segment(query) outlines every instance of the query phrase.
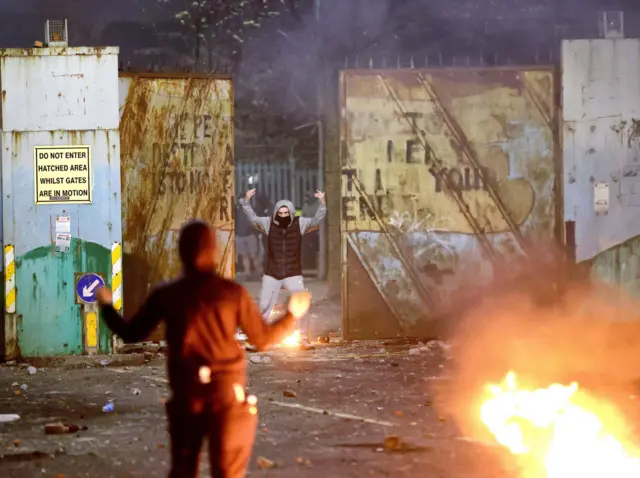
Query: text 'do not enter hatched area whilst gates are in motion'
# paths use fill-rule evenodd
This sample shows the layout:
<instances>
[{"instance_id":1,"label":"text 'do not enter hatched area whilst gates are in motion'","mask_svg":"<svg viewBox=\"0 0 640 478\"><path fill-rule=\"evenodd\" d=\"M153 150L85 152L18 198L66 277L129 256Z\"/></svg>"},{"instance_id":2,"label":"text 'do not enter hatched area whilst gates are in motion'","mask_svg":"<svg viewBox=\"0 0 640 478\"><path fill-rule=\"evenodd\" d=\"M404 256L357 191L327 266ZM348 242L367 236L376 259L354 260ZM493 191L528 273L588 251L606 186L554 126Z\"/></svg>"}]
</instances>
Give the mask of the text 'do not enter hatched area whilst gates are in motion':
<instances>
[{"instance_id":1,"label":"text 'do not enter hatched area whilst gates are in motion'","mask_svg":"<svg viewBox=\"0 0 640 478\"><path fill-rule=\"evenodd\" d=\"M91 165L91 146L85 145L68 145L64 146L34 146L34 176L35 204L90 204L92 200Z\"/></svg>"}]
</instances>

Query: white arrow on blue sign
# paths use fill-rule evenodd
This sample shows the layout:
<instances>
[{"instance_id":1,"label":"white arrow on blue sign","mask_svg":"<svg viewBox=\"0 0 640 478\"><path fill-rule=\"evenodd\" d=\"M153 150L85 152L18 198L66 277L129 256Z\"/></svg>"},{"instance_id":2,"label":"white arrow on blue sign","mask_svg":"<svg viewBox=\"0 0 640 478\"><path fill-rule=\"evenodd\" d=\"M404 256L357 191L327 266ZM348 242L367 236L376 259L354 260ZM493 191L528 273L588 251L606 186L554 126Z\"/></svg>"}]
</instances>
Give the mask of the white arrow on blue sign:
<instances>
[{"instance_id":1,"label":"white arrow on blue sign","mask_svg":"<svg viewBox=\"0 0 640 478\"><path fill-rule=\"evenodd\" d=\"M76 292L81 300L86 303L95 303L97 299L95 295L96 290L105 286L105 282L100 276L94 273L87 273L79 279L76 285Z\"/></svg>"}]
</instances>

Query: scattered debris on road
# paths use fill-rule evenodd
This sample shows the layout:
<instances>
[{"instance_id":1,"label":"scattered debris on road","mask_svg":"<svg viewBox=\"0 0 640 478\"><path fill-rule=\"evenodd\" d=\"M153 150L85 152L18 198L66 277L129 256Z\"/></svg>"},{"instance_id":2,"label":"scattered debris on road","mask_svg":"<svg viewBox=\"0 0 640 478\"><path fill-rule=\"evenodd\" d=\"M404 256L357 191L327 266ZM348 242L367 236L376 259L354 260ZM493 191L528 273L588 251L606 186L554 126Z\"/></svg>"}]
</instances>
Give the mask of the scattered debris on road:
<instances>
[{"instance_id":1,"label":"scattered debris on road","mask_svg":"<svg viewBox=\"0 0 640 478\"><path fill-rule=\"evenodd\" d=\"M276 463L264 457L261 456L257 458L257 465L262 469L269 469L276 468Z\"/></svg>"},{"instance_id":2,"label":"scattered debris on road","mask_svg":"<svg viewBox=\"0 0 640 478\"><path fill-rule=\"evenodd\" d=\"M391 451L399 449L402 445L402 442L399 436L393 435L391 435L386 437L384 441L383 446L386 451Z\"/></svg>"},{"instance_id":3,"label":"scattered debris on road","mask_svg":"<svg viewBox=\"0 0 640 478\"><path fill-rule=\"evenodd\" d=\"M59 423L53 423L45 425L44 429L45 433L50 435L69 434L75 433L82 430L84 431L88 429L86 426L82 427L75 425L66 425L62 423L58 422Z\"/></svg>"},{"instance_id":4,"label":"scattered debris on road","mask_svg":"<svg viewBox=\"0 0 640 478\"><path fill-rule=\"evenodd\" d=\"M384 452L403 453L432 451L431 447L420 446L412 445L403 441L399 436L392 435L386 437L382 443L351 443L339 444L338 447L349 448L364 448L379 452L384 451Z\"/></svg>"},{"instance_id":5,"label":"scattered debris on road","mask_svg":"<svg viewBox=\"0 0 640 478\"><path fill-rule=\"evenodd\" d=\"M0 423L6 423L18 420L20 419L20 416L16 414L0 414Z\"/></svg>"},{"instance_id":6,"label":"scattered debris on road","mask_svg":"<svg viewBox=\"0 0 640 478\"><path fill-rule=\"evenodd\" d=\"M272 362L271 358L267 355L254 354L249 357L250 362L256 364L268 364L272 363Z\"/></svg>"},{"instance_id":7,"label":"scattered debris on road","mask_svg":"<svg viewBox=\"0 0 640 478\"><path fill-rule=\"evenodd\" d=\"M318 345L313 353L291 349L247 353L249 390L264 399L258 427L260 431L251 465L252 475L282 474L288 476L304 475L313 478L328 476L378 476L382 469L398 469L395 460L401 459L417 477L428 461L440 471L433 476L459 477L444 467L459 466L457 450L467 451L470 445L454 438L460 434L452 420L438 421L444 414L436 388L444 376L439 365L444 363L443 348L435 341L428 350L425 343L394 345L381 342L336 343L332 336L330 344ZM29 366L37 367L37 375L27 376L27 367L3 368L4 375L0 379L0 398L20 422L3 425L8 419L0 415L0 454L13 457L0 460L0 476L53 476L61 472L69 476L111 477L144 470L149 478L163 478L170 464L169 451L165 448L166 430L167 370L154 361L145 364L140 353L135 361L116 356L87 358L85 362L67 367L30 361ZM74 433L69 424L88 425L89 431ZM55 425L49 434L44 431L45 424ZM480 447L473 447L481 455L488 454ZM434 454L419 452L432 447ZM24 383L28 386L28 392L18 388ZM434 460L442 455L445 465ZM402 453L413 454L405 460Z\"/></svg>"}]
</instances>

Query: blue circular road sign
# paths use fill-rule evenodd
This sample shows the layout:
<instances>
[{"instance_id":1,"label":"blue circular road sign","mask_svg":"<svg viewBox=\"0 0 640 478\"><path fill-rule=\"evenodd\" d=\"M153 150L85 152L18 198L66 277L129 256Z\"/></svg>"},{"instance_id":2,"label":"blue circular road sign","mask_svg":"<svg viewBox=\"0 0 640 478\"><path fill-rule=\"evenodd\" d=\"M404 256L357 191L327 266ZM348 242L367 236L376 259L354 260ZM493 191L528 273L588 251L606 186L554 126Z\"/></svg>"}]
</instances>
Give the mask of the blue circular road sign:
<instances>
[{"instance_id":1,"label":"blue circular road sign","mask_svg":"<svg viewBox=\"0 0 640 478\"><path fill-rule=\"evenodd\" d=\"M79 279L76 285L76 292L81 301L88 303L95 303L97 299L95 295L96 290L105 286L104 280L98 275L94 273L87 273Z\"/></svg>"}]
</instances>

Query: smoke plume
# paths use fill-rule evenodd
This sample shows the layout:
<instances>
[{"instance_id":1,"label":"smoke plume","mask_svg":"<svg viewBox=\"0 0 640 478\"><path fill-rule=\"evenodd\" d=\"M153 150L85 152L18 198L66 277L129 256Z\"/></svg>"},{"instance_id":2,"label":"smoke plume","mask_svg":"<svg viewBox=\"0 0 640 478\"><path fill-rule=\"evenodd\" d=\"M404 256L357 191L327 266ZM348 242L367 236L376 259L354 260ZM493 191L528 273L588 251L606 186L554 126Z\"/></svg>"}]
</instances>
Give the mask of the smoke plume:
<instances>
[{"instance_id":1,"label":"smoke plume","mask_svg":"<svg viewBox=\"0 0 640 478\"><path fill-rule=\"evenodd\" d=\"M546 387L554 383L568 384L576 380L581 388L616 405L623 411L633 405L628 396L636 391L636 380L640 375L640 304L619 288L585 279L584 271L578 275L580 280L566 280L566 269L556 254L556 261L523 261L519 264L510 263L508 270L499 271L495 276L514 277L513 270L521 272L508 288L496 283L490 295L478 306L468 312L450 333L451 344L450 379L439 391L441 409L454 419L464 435L482 439L489 438L480 421L479 410L487 383L499 383L509 371L514 371L522 384L532 388Z\"/></svg>"}]
</instances>

